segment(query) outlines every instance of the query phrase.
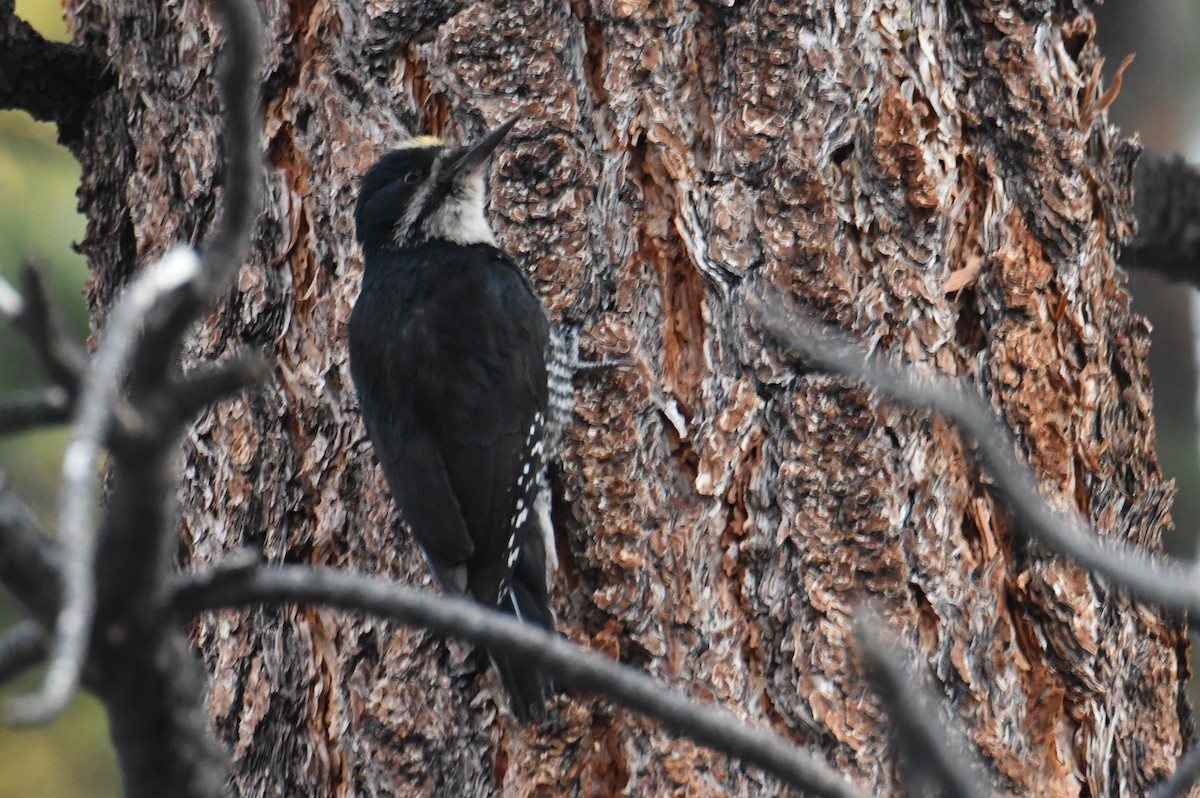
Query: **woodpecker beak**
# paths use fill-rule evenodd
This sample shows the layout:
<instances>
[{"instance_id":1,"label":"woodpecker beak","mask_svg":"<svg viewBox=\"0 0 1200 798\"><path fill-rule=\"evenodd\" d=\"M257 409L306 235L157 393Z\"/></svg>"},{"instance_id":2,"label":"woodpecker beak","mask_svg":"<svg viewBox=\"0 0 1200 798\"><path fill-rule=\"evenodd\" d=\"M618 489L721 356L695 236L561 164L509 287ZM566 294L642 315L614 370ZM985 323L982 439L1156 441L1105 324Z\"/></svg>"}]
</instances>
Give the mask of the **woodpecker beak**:
<instances>
[{"instance_id":1,"label":"woodpecker beak","mask_svg":"<svg viewBox=\"0 0 1200 798\"><path fill-rule=\"evenodd\" d=\"M450 171L454 175L459 178L477 172L482 166L486 164L490 156L513 127L517 121L516 116L501 125L478 141L466 148L453 164Z\"/></svg>"}]
</instances>

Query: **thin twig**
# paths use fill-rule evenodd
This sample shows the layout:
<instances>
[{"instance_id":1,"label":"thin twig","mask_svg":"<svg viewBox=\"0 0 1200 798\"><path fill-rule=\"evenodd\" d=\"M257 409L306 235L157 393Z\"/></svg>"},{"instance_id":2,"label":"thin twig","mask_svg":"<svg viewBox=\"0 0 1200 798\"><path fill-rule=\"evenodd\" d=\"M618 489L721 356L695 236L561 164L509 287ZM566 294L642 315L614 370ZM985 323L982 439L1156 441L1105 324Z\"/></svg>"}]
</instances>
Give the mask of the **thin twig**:
<instances>
[{"instance_id":1,"label":"thin twig","mask_svg":"<svg viewBox=\"0 0 1200 798\"><path fill-rule=\"evenodd\" d=\"M162 298L195 280L200 262L191 249L176 248L137 277L113 309L106 332L82 383L76 422L64 455L59 499L58 532L63 554L63 598L54 631L51 657L43 685L37 693L11 699L8 709L11 721L20 724L43 723L60 713L74 696L83 667L95 608L95 541L94 516L99 455L111 425L111 407L138 337L142 319Z\"/></svg>"},{"instance_id":2,"label":"thin twig","mask_svg":"<svg viewBox=\"0 0 1200 798\"><path fill-rule=\"evenodd\" d=\"M264 170L260 139L261 119L259 106L258 79L264 35L264 28L258 4L243 0L212 0L221 16L226 37L223 50L218 89L224 106L223 135L226 157L224 168L225 190L222 200L221 215L214 233L204 241L201 285L206 301L214 300L237 272L249 247L250 239L261 205L261 181Z\"/></svg>"},{"instance_id":3,"label":"thin twig","mask_svg":"<svg viewBox=\"0 0 1200 798\"><path fill-rule=\"evenodd\" d=\"M46 286L42 270L36 261L28 259L23 266L23 294L0 277L0 315L23 333L33 347L43 369L54 383L49 388L0 400L0 434L15 432L42 425L66 423L70 418L73 401L78 388L79 379L87 361L82 345L72 338Z\"/></svg>"},{"instance_id":4,"label":"thin twig","mask_svg":"<svg viewBox=\"0 0 1200 798\"><path fill-rule=\"evenodd\" d=\"M934 781L938 787L937 794L981 798L993 793L972 772L964 739L953 729L946 727L931 709L932 703L925 689L915 681L896 657L896 652L904 649L893 640L885 642L884 633L877 619L869 616L856 623L856 635L867 672L886 708L891 723L890 731L896 746L896 756L901 769L905 795L922 795L921 785Z\"/></svg>"},{"instance_id":5,"label":"thin twig","mask_svg":"<svg viewBox=\"0 0 1200 798\"><path fill-rule=\"evenodd\" d=\"M0 634L0 685L4 684L40 662L46 656L46 636L41 626L34 621L24 621Z\"/></svg>"},{"instance_id":6,"label":"thin twig","mask_svg":"<svg viewBox=\"0 0 1200 798\"><path fill-rule=\"evenodd\" d=\"M177 588L175 606L184 613L261 603L320 603L348 610L366 611L425 628L441 636L465 639L546 670L560 684L605 697L625 707L657 719L667 730L763 769L796 788L817 795L861 798L866 794L813 755L792 745L768 727L751 727L724 708L701 705L672 691L642 672L582 648L565 639L462 598L419 592L377 577L302 566L247 566L243 563L230 570L218 569L192 578Z\"/></svg>"},{"instance_id":7,"label":"thin twig","mask_svg":"<svg viewBox=\"0 0 1200 798\"><path fill-rule=\"evenodd\" d=\"M261 206L261 194L264 169L261 148L261 117L258 105L259 73L264 30L258 4L241 0L211 0L224 22L225 39L218 85L224 113L223 139L226 158L223 170L224 184L220 217L201 248L202 263L198 277L188 292L181 292L155 310L154 318L147 321L147 329L153 331L152 340L138 350L131 366L130 389L162 386L175 366L182 337L201 311L220 298L242 265Z\"/></svg>"},{"instance_id":8,"label":"thin twig","mask_svg":"<svg viewBox=\"0 0 1200 798\"><path fill-rule=\"evenodd\" d=\"M22 280L24 295L19 314L14 318L14 325L23 332L35 349L42 367L51 380L66 391L72 400L76 396L81 376L87 365L87 354L82 344L72 336L47 286L42 266L34 259L27 259L23 265Z\"/></svg>"},{"instance_id":9,"label":"thin twig","mask_svg":"<svg viewBox=\"0 0 1200 798\"><path fill-rule=\"evenodd\" d=\"M267 358L259 354L250 354L194 369L171 385L168 392L168 400L179 420L189 419L208 405L252 386L263 380L271 372Z\"/></svg>"},{"instance_id":10,"label":"thin twig","mask_svg":"<svg viewBox=\"0 0 1200 798\"><path fill-rule=\"evenodd\" d=\"M1028 467L1017 461L1014 437L978 395L968 394L957 383L944 379L923 377L913 370L894 367L871 355L841 333L816 320L789 311L777 297L748 296L747 303L761 328L792 352L811 364L865 383L872 388L914 406L930 409L951 418L976 445L977 454L1017 522L1017 530L1033 537L1092 572L1126 589L1140 600L1200 618L1200 586L1178 567L1150 560L1144 553L1112 538L1104 538L1077 517L1056 512L1042 496Z\"/></svg>"},{"instance_id":11,"label":"thin twig","mask_svg":"<svg viewBox=\"0 0 1200 798\"><path fill-rule=\"evenodd\" d=\"M58 385L48 388L25 394L0 399L0 434L23 431L34 427L53 424L64 424L70 420L71 412L70 398L66 390Z\"/></svg>"},{"instance_id":12,"label":"thin twig","mask_svg":"<svg viewBox=\"0 0 1200 798\"><path fill-rule=\"evenodd\" d=\"M47 629L53 624L58 612L60 597L60 566L61 558L59 547L44 531L31 511L21 500L6 477L0 475L0 584L22 609Z\"/></svg>"}]
</instances>

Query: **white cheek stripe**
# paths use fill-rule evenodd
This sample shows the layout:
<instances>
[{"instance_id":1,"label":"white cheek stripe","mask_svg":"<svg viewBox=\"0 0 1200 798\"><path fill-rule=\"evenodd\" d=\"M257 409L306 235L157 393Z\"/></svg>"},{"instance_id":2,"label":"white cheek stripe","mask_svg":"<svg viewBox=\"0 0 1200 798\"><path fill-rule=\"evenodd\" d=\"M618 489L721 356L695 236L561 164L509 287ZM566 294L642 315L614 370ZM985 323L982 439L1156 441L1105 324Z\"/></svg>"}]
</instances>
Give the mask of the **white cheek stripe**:
<instances>
[{"instance_id":1,"label":"white cheek stripe","mask_svg":"<svg viewBox=\"0 0 1200 798\"><path fill-rule=\"evenodd\" d=\"M429 191L429 182L418 188L404 215L397 223L394 228L394 240L396 245L401 248L408 244L408 235L428 197ZM435 167L435 174L438 169Z\"/></svg>"},{"instance_id":2,"label":"white cheek stripe","mask_svg":"<svg viewBox=\"0 0 1200 798\"><path fill-rule=\"evenodd\" d=\"M460 245L485 244L495 246L497 242L493 232L485 217L483 209L483 177L472 178L472 183L479 182L477 191L474 186L470 196L463 200L451 199L430 217L428 229L430 237L446 240Z\"/></svg>"},{"instance_id":3,"label":"white cheek stripe","mask_svg":"<svg viewBox=\"0 0 1200 798\"><path fill-rule=\"evenodd\" d=\"M484 213L484 206L486 201L484 173L482 169L477 173L469 176L464 197L448 196L435 212L426 220L423 230L419 231L422 239L442 239L459 245L486 244L495 246L497 242ZM428 199L430 187L438 178L444 164L440 159L435 164L429 179L416 192L405 214L394 227L394 239L398 248L410 243L409 236Z\"/></svg>"}]
</instances>

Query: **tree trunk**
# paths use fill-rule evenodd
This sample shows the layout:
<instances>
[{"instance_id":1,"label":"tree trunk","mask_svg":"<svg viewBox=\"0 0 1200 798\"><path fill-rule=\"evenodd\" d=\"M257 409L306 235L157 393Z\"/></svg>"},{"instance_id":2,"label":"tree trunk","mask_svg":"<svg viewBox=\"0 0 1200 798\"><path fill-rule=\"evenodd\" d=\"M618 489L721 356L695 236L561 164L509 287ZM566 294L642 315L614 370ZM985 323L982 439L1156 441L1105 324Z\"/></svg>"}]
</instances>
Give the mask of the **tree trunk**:
<instances>
[{"instance_id":1,"label":"tree trunk","mask_svg":"<svg viewBox=\"0 0 1200 798\"><path fill-rule=\"evenodd\" d=\"M875 606L914 649L926 680L980 751L992 782L1015 795L1139 795L1171 769L1190 733L1184 626L1017 536L953 427L920 410L876 401L865 388L787 365L747 320L746 294L768 285L920 369L974 383L1009 423L1053 503L1083 512L1103 533L1157 550L1172 496L1154 460L1145 322L1131 313L1113 251L1131 228L1129 180L1138 149L1108 127L1090 11L1072 2L869 3L550 2L266 3L268 67L261 80L266 114L267 204L235 294L195 333L189 353L196 363L263 346L279 366L275 382L203 415L184 446L182 550L187 561L208 562L247 546L271 559L327 564L436 588L397 518L358 417L347 365L346 326L362 270L350 219L359 173L410 132L463 141L516 114L522 119L494 162L492 216L505 250L527 267L554 321L581 325L585 356L625 358L631 366L580 379L576 416L555 481L559 569L552 587L561 630L576 641L644 667L670 684L791 736L877 795L896 791L885 716L862 675L849 631L856 616ZM203 617L195 635L211 677L212 722L236 757L234 781L241 795L779 795L780 785L589 696L563 696L543 730L514 725L486 656L417 630L324 609L289 607ZM107 55L116 78L83 124L83 164L93 308L100 314L130 273L180 240L200 240L219 196L220 132L212 76L217 23L200 2L68 1L74 35Z\"/></svg>"}]
</instances>

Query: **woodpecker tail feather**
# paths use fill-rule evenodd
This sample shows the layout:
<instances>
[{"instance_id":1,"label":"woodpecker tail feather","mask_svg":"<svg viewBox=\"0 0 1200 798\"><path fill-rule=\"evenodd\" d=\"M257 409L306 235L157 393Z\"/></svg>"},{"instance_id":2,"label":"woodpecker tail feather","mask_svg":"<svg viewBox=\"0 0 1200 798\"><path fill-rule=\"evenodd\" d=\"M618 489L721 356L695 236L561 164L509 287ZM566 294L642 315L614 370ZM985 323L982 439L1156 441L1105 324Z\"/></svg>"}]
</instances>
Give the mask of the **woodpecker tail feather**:
<instances>
[{"instance_id":1,"label":"woodpecker tail feather","mask_svg":"<svg viewBox=\"0 0 1200 798\"><path fill-rule=\"evenodd\" d=\"M523 723L534 721L541 722L546 719L546 704L556 691L554 683L550 676L522 658L489 652L491 659L510 698L510 706L515 717ZM537 585L531 586L522 578L524 569L518 566L510 586L500 604L500 609L513 614L521 621L554 632L554 612L550 606L548 594L544 587L539 591Z\"/></svg>"}]
</instances>

